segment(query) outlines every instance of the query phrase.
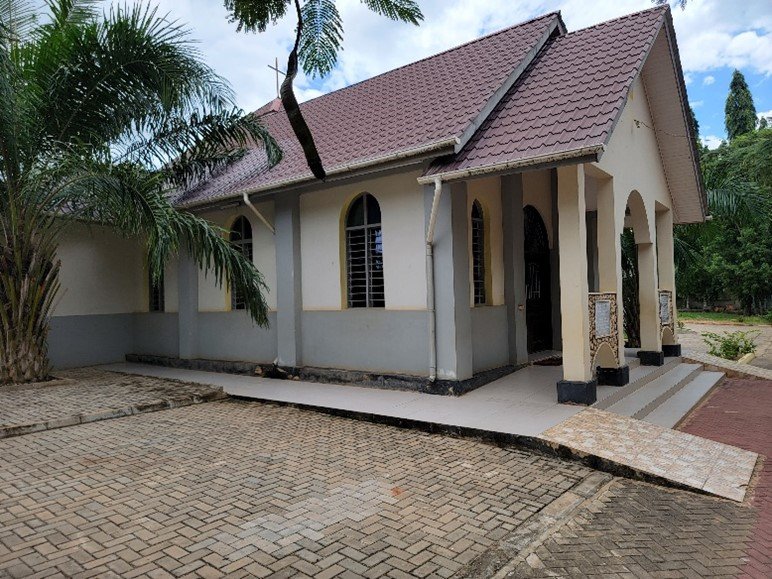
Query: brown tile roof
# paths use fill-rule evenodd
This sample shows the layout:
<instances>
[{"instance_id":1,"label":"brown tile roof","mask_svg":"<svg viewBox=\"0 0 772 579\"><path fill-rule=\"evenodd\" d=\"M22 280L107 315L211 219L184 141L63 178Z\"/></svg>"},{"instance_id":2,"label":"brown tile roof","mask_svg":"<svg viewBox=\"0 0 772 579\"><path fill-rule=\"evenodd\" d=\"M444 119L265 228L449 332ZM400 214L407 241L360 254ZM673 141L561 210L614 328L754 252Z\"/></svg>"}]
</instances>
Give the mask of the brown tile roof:
<instances>
[{"instance_id":1,"label":"brown tile roof","mask_svg":"<svg viewBox=\"0 0 772 579\"><path fill-rule=\"evenodd\" d=\"M554 29L561 25L559 13L551 13L309 101L301 105L328 173L350 165L429 147L447 153L485 110L491 100L516 69L526 65ZM275 188L292 181L313 179L299 145L284 114L269 103L258 111L263 116L267 127L283 149L284 160L268 171L263 151L253 149L242 159L217 176L178 197L175 201L181 205L194 205L234 196L242 192Z\"/></svg>"},{"instance_id":2,"label":"brown tile roof","mask_svg":"<svg viewBox=\"0 0 772 579\"><path fill-rule=\"evenodd\" d=\"M666 16L667 7L658 7L623 17L561 36L550 41L513 86L458 155L435 161L426 176L479 169L537 159L606 144L627 97L631 84L640 71Z\"/></svg>"}]
</instances>

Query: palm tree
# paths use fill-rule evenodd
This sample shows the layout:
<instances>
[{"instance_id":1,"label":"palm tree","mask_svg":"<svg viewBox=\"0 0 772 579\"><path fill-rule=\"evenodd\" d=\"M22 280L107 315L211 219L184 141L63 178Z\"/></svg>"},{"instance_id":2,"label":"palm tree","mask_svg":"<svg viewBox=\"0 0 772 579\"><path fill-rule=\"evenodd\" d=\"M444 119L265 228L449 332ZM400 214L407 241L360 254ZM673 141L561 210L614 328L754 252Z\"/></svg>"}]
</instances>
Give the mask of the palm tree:
<instances>
[{"instance_id":1,"label":"palm tree","mask_svg":"<svg viewBox=\"0 0 772 579\"><path fill-rule=\"evenodd\" d=\"M170 201L173 192L201 181L241 156L248 146L263 145L272 164L278 162L282 153L256 117L235 108L231 88L203 63L185 28L145 6L115 7L98 14L93 0L48 0L44 11L35 1L0 0L0 384L44 379L49 371L46 341L51 311L59 289L57 247L62 230L75 220L111 225L117 232L143 240L152 277L159 281L165 262L184 249L221 284L227 280L248 300L246 306L256 324L267 325L263 278L250 261L229 244L222 231L200 217L174 209Z\"/></svg>"},{"instance_id":2,"label":"palm tree","mask_svg":"<svg viewBox=\"0 0 772 579\"><path fill-rule=\"evenodd\" d=\"M269 24L281 19L293 8L296 17L295 42L288 58L286 75L280 90L280 98L291 126L303 150L308 166L316 178L324 181L326 173L312 134L305 120L294 93L293 84L300 64L307 75L324 76L334 69L343 38L343 22L336 5L336 0L269 0L268 0L223 0L231 21L237 23L237 31L264 32ZM423 16L416 0L360 0L368 9L389 19L418 25Z\"/></svg>"}]
</instances>

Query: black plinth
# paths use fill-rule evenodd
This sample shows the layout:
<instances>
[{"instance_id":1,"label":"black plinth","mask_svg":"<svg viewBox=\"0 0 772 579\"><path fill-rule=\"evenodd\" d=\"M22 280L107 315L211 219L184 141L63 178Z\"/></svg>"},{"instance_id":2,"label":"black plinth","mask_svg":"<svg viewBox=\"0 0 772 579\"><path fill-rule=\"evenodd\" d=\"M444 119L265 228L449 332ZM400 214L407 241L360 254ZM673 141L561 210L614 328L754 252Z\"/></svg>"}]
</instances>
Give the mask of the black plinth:
<instances>
[{"instance_id":1,"label":"black plinth","mask_svg":"<svg viewBox=\"0 0 772 579\"><path fill-rule=\"evenodd\" d=\"M664 357L679 357L682 355L682 351L681 344L677 344L673 345L662 345Z\"/></svg>"},{"instance_id":2,"label":"black plinth","mask_svg":"<svg viewBox=\"0 0 772 579\"><path fill-rule=\"evenodd\" d=\"M571 403L589 405L595 403L597 396L597 380L591 380L586 382L582 381L572 381L561 380L557 384L558 403Z\"/></svg>"},{"instance_id":3,"label":"black plinth","mask_svg":"<svg viewBox=\"0 0 772 579\"><path fill-rule=\"evenodd\" d=\"M664 360L665 354L661 351L645 351L641 350L636 354L640 360L641 365L648 366L660 366L664 365Z\"/></svg>"},{"instance_id":4,"label":"black plinth","mask_svg":"<svg viewBox=\"0 0 772 579\"><path fill-rule=\"evenodd\" d=\"M623 365L625 366L614 368L609 368L597 367L597 381L598 385L623 386L629 383L629 365Z\"/></svg>"}]
</instances>

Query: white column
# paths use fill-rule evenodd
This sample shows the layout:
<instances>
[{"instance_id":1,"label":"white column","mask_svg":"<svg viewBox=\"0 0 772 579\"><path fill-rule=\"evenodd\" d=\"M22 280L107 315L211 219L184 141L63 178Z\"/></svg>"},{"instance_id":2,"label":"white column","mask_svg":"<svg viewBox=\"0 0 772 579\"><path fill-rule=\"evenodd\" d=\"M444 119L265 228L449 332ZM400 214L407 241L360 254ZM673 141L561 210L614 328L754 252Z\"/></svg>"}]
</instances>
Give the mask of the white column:
<instances>
[{"instance_id":1,"label":"white column","mask_svg":"<svg viewBox=\"0 0 772 579\"><path fill-rule=\"evenodd\" d=\"M277 270L277 350L279 366L298 367L302 365L301 346L302 342L301 329L302 303L301 281L300 226L300 208L299 193L288 193L277 196L275 221L276 235L275 239Z\"/></svg>"},{"instance_id":2,"label":"white column","mask_svg":"<svg viewBox=\"0 0 772 579\"><path fill-rule=\"evenodd\" d=\"M471 310L469 300L469 266L467 196L467 189L465 181L444 185L437 212L434 241L434 271L436 326L437 377L441 379L462 381L472 377L473 373L471 330ZM434 192L433 186L426 186L424 195L426 224L428 224Z\"/></svg>"},{"instance_id":3,"label":"white column","mask_svg":"<svg viewBox=\"0 0 772 579\"><path fill-rule=\"evenodd\" d=\"M502 214L505 298L507 314L510 363L514 365L528 363L527 340L527 330L525 308L526 299L525 276L523 186L522 174L506 175L501 178Z\"/></svg>"},{"instance_id":4,"label":"white column","mask_svg":"<svg viewBox=\"0 0 772 579\"><path fill-rule=\"evenodd\" d=\"M558 168L558 195L560 266L560 301L561 305L564 383L589 384L592 380L592 374L589 343L589 328L587 262L585 178L583 165L571 165ZM591 401L580 395L581 400L569 400L590 403L594 402L594 387ZM559 384L559 401L561 401L561 384ZM570 401L563 396L563 401Z\"/></svg>"},{"instance_id":5,"label":"white column","mask_svg":"<svg viewBox=\"0 0 772 579\"><path fill-rule=\"evenodd\" d=\"M661 343L658 298L658 281L656 247L654 243L637 243L639 282L640 326L641 342L641 350L650 354L640 356L643 364L648 364L647 358L656 357L662 350Z\"/></svg>"},{"instance_id":6,"label":"white column","mask_svg":"<svg viewBox=\"0 0 772 579\"><path fill-rule=\"evenodd\" d=\"M621 242L622 224L617 222L617 211L613 179L598 182L597 246L598 256L598 270L599 292L616 293L617 311L618 345L618 366L625 366L624 348L623 317L623 278L621 262Z\"/></svg>"},{"instance_id":7,"label":"white column","mask_svg":"<svg viewBox=\"0 0 772 579\"><path fill-rule=\"evenodd\" d=\"M655 221L656 227L658 274L659 280L659 288L671 292L673 308L673 329L677 328L676 288L675 279L674 256L673 225L672 210L665 210L656 213ZM675 330L671 340L669 335L666 341L667 345L673 346L678 343L677 336Z\"/></svg>"}]
</instances>

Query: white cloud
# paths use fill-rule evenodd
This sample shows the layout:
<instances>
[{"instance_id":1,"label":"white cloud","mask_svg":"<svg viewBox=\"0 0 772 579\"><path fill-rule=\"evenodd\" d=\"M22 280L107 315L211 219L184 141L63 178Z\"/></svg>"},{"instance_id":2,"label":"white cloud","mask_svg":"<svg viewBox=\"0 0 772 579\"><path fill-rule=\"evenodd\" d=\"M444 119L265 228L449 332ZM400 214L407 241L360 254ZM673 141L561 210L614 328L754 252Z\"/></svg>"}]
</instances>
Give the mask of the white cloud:
<instances>
[{"instance_id":1,"label":"white cloud","mask_svg":"<svg viewBox=\"0 0 772 579\"><path fill-rule=\"evenodd\" d=\"M360 0L337 0L345 25L344 49L340 54L338 67L323 81L313 81L300 74L295 82L300 99L307 99L361 80L552 10L560 10L569 31L653 6L650 0L595 0L590 10L585 0L419 0L425 19L420 27L390 21L369 11ZM240 106L253 110L275 97L275 75L268 67L277 56L282 68L294 39L294 18L287 17L260 34L236 33L235 25L228 22L221 0L148 0L159 5L161 13L170 12L172 18L189 24L208 63L234 85ZM741 3L718 0L689 0L686 10L674 9L673 14L687 85L692 75L723 66L736 67L772 75L772 11L768 10L768 0L745 0Z\"/></svg>"},{"instance_id":2,"label":"white cloud","mask_svg":"<svg viewBox=\"0 0 772 579\"><path fill-rule=\"evenodd\" d=\"M711 75L707 75L703 80L703 84L704 86L708 86L714 84L715 82L715 77Z\"/></svg>"},{"instance_id":3,"label":"white cloud","mask_svg":"<svg viewBox=\"0 0 772 579\"><path fill-rule=\"evenodd\" d=\"M724 139L720 137L713 135L702 136L701 139L702 143L710 149L715 149L720 146Z\"/></svg>"},{"instance_id":4,"label":"white cloud","mask_svg":"<svg viewBox=\"0 0 772 579\"><path fill-rule=\"evenodd\" d=\"M704 105L704 101L702 100L698 100L700 101L690 101L690 103L689 103L692 108L699 108L703 106Z\"/></svg>"},{"instance_id":5,"label":"white cloud","mask_svg":"<svg viewBox=\"0 0 772 579\"><path fill-rule=\"evenodd\" d=\"M768 110L768 111L757 112L757 116L760 120L763 117L770 119L772 119L772 110Z\"/></svg>"}]
</instances>

